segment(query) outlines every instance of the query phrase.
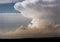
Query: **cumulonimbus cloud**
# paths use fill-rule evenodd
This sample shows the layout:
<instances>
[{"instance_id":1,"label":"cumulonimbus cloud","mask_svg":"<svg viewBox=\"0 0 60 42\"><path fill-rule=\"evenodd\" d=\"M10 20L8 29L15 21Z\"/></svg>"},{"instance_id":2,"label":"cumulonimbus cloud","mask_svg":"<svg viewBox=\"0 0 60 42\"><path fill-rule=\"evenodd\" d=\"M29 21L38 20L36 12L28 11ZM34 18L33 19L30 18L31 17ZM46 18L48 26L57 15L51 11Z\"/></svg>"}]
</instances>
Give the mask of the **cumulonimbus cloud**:
<instances>
[{"instance_id":1,"label":"cumulonimbus cloud","mask_svg":"<svg viewBox=\"0 0 60 42\"><path fill-rule=\"evenodd\" d=\"M36 28L34 27L41 28L49 25L57 25L59 23L60 25L60 22L57 21L60 21L59 18L60 18L59 13L57 15L57 11L60 11L55 9L58 8L59 4L60 3L56 3L57 0L32 0L34 1L28 0L24 0L26 1L16 3L14 7L17 11L20 11L22 15L28 18L31 18L32 19L31 23L33 23L28 25L32 27ZM38 27L41 26L43 27ZM55 23L56 23L57 24L55 24Z\"/></svg>"},{"instance_id":2,"label":"cumulonimbus cloud","mask_svg":"<svg viewBox=\"0 0 60 42\"><path fill-rule=\"evenodd\" d=\"M59 13L60 9L60 4L59 6L60 2L59 4L60 1L58 0L31 0L33 1L29 0L26 0L22 2L17 2L14 6L14 7L16 10L21 12L21 14L25 17L33 19L32 20L30 24L28 24L25 28L24 26L20 27L14 31L5 33L4 35L10 35L7 37L13 38L18 38L23 37L21 38L27 37L25 38L30 37L49 37L47 36L52 37L58 36L59 38L60 32L60 11ZM14 36L15 37L13 37L13 36Z\"/></svg>"}]
</instances>

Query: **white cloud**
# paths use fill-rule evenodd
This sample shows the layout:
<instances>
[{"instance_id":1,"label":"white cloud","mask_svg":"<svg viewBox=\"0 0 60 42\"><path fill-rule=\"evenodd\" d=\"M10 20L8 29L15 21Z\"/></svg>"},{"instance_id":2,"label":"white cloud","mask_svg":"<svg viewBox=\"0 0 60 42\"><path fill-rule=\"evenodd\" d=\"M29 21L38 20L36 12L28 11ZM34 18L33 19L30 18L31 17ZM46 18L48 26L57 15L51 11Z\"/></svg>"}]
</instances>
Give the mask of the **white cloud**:
<instances>
[{"instance_id":1,"label":"white cloud","mask_svg":"<svg viewBox=\"0 0 60 42\"><path fill-rule=\"evenodd\" d=\"M55 15L57 15L56 13L54 12L55 8L57 8L58 5L57 5L58 3L53 3L56 2L56 0L53 0L53 1L52 0L44 0L44 1L49 1L45 3L45 2L42 1L42 0L33 0L32 2L31 0L26 0L22 2L17 2L14 7L17 11L20 11L23 16L27 17L27 18L31 18L32 20L31 22L32 24L29 24L29 26L31 26L31 27L37 27L37 28L41 28L47 26L47 25L53 24L53 25L56 25L55 23L57 23L57 24L60 23L60 22L56 22L59 21L59 18L60 18L59 14L58 15L59 17L55 17ZM39 27L39 26L42 26L42 27ZM58 11L58 10L56 12ZM52 2L52 3L51 3ZM58 20L57 20L58 19Z\"/></svg>"},{"instance_id":2,"label":"white cloud","mask_svg":"<svg viewBox=\"0 0 60 42\"><path fill-rule=\"evenodd\" d=\"M7 3L12 3L20 1L18 0L0 0L0 4Z\"/></svg>"}]
</instances>

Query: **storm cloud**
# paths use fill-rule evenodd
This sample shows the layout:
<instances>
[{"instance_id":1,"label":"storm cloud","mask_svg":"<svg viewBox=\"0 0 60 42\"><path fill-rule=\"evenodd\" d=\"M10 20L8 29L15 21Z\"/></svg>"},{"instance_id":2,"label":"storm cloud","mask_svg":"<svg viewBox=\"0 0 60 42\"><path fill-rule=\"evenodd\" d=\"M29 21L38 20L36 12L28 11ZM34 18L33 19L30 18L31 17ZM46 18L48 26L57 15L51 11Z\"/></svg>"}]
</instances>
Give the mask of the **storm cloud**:
<instances>
[{"instance_id":1,"label":"storm cloud","mask_svg":"<svg viewBox=\"0 0 60 42\"><path fill-rule=\"evenodd\" d=\"M21 2L17 2L14 6L15 10L21 12L22 15L27 18L32 19L32 20L29 24L24 27L23 25L19 27L14 31L10 31L5 33L0 33L0 34L4 36L4 37L1 36L1 38L35 38L38 37L36 38L41 37L60 37L60 1L58 0L31 0L33 1L29 0L25 0Z\"/></svg>"},{"instance_id":2,"label":"storm cloud","mask_svg":"<svg viewBox=\"0 0 60 42\"><path fill-rule=\"evenodd\" d=\"M22 15L28 18L31 18L32 19L31 23L33 23L28 25L32 27L36 28L34 27L38 28L47 27L45 26L52 25L50 26L60 24L60 21L59 23L60 20L59 20L60 16L58 12L60 11L59 9L58 11L59 5L60 4L56 2L60 0L32 0L34 1L28 0L24 0L26 1L16 3L14 7L17 11L20 11ZM41 26L43 27L38 27ZM28 10L29 10L29 11L28 12Z\"/></svg>"}]
</instances>

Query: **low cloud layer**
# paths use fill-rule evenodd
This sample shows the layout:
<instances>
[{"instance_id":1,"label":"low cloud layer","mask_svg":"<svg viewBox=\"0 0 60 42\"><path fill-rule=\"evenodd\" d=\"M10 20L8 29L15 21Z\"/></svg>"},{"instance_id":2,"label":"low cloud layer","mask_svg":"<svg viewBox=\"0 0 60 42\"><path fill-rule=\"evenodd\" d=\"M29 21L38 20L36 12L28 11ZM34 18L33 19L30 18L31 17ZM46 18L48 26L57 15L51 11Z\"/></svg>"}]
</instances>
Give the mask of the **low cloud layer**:
<instances>
[{"instance_id":1,"label":"low cloud layer","mask_svg":"<svg viewBox=\"0 0 60 42\"><path fill-rule=\"evenodd\" d=\"M22 25L25 26L31 21L30 19L26 18L19 13L0 13L0 32L7 32L11 30L12 31L16 29Z\"/></svg>"},{"instance_id":2,"label":"low cloud layer","mask_svg":"<svg viewBox=\"0 0 60 42\"><path fill-rule=\"evenodd\" d=\"M15 39L22 38L20 39L25 38L35 38L48 37L60 37L60 27L54 28L48 28L40 29L42 28L38 29L37 28L31 29L21 29L25 27L20 27L14 31L10 31L5 33L0 33L0 38L3 39Z\"/></svg>"}]
</instances>

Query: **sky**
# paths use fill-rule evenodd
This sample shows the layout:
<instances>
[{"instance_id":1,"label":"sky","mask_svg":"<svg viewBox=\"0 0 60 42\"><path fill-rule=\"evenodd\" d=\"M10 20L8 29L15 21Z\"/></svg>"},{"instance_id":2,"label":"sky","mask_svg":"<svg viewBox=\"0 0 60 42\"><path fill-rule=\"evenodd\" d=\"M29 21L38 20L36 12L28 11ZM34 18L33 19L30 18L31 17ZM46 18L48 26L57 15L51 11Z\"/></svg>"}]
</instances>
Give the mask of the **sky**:
<instances>
[{"instance_id":1,"label":"sky","mask_svg":"<svg viewBox=\"0 0 60 42\"><path fill-rule=\"evenodd\" d=\"M24 26L27 25L30 21L28 18L25 18L23 15L21 15L19 11L17 11L14 9L14 5L16 2L20 2L24 0L0 0L0 30L1 32L6 32L11 30L14 30L22 25L24 25ZM27 21L28 20L28 21ZM26 21L27 21L27 22Z\"/></svg>"},{"instance_id":2,"label":"sky","mask_svg":"<svg viewBox=\"0 0 60 42\"><path fill-rule=\"evenodd\" d=\"M13 7L16 2L23 1L21 0L1 0L0 3L0 13L17 13L19 12L15 10L14 7Z\"/></svg>"},{"instance_id":3,"label":"sky","mask_svg":"<svg viewBox=\"0 0 60 42\"><path fill-rule=\"evenodd\" d=\"M17 13L19 12L15 10L13 6L14 6L15 3L7 3L9 4L5 3L7 4L0 4L0 13Z\"/></svg>"},{"instance_id":4,"label":"sky","mask_svg":"<svg viewBox=\"0 0 60 42\"><path fill-rule=\"evenodd\" d=\"M34 37L32 38L39 37L60 37L60 0L0 0L0 38L2 39L6 38L4 39L9 38L7 39L12 38L10 39L15 38L27 38Z\"/></svg>"}]
</instances>

